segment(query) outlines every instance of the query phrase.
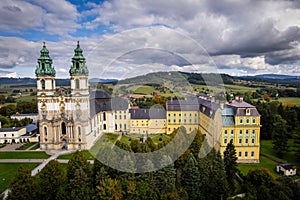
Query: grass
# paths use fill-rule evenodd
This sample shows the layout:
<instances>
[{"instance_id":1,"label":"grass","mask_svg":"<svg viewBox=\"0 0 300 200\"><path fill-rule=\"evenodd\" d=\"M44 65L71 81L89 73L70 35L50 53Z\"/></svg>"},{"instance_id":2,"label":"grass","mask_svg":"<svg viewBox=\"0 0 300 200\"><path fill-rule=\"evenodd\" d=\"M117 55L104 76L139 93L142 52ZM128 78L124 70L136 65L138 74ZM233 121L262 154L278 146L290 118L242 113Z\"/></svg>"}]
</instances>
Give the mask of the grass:
<instances>
[{"instance_id":1,"label":"grass","mask_svg":"<svg viewBox=\"0 0 300 200\"><path fill-rule=\"evenodd\" d=\"M30 170L32 170L40 164L36 163L0 163L0 189L1 193L8 187L11 181L15 175L19 167L19 166L23 165L25 167Z\"/></svg>"},{"instance_id":2,"label":"grass","mask_svg":"<svg viewBox=\"0 0 300 200\"><path fill-rule=\"evenodd\" d=\"M242 93L246 92L251 91L249 92L254 92L259 88L255 88L243 86L238 85L224 84L225 90L229 92L229 91L238 92L244 92Z\"/></svg>"},{"instance_id":3,"label":"grass","mask_svg":"<svg viewBox=\"0 0 300 200\"><path fill-rule=\"evenodd\" d=\"M266 168L273 174L275 178L279 177L280 175L276 173L275 168L275 167L277 163L270 160L266 158L261 156L260 159L260 163L256 164L238 164L238 168L241 172L244 175L248 175L246 174L250 171L249 170L257 168Z\"/></svg>"},{"instance_id":4,"label":"grass","mask_svg":"<svg viewBox=\"0 0 300 200\"><path fill-rule=\"evenodd\" d=\"M18 150L25 150L31 147L32 147L32 146L37 144L37 142L30 142L32 143L27 143L18 148Z\"/></svg>"},{"instance_id":5,"label":"grass","mask_svg":"<svg viewBox=\"0 0 300 200\"><path fill-rule=\"evenodd\" d=\"M165 134L158 134L160 135L156 135L152 137L151 136L152 141L157 144L158 143L169 140L169 136ZM161 142L160 140L161 138Z\"/></svg>"},{"instance_id":6,"label":"grass","mask_svg":"<svg viewBox=\"0 0 300 200\"><path fill-rule=\"evenodd\" d=\"M298 106L300 106L300 98L294 97L284 97L277 99L284 104L292 104Z\"/></svg>"},{"instance_id":7,"label":"grass","mask_svg":"<svg viewBox=\"0 0 300 200\"><path fill-rule=\"evenodd\" d=\"M261 153L273 158L281 162L287 162L296 165L299 169L300 167L299 157L298 159L295 154L295 148L292 146L294 145L293 140L289 140L288 143L289 148L287 152L284 152L282 158L278 158L274 151L272 147L273 147L272 140L261 140Z\"/></svg>"},{"instance_id":8,"label":"grass","mask_svg":"<svg viewBox=\"0 0 300 200\"><path fill-rule=\"evenodd\" d=\"M40 143L36 144L38 145L33 146L30 150L35 150L40 148Z\"/></svg>"},{"instance_id":9,"label":"grass","mask_svg":"<svg viewBox=\"0 0 300 200\"><path fill-rule=\"evenodd\" d=\"M104 137L108 139L110 142L115 143L118 137L118 135L110 133L106 133L108 134L104 134Z\"/></svg>"},{"instance_id":10,"label":"grass","mask_svg":"<svg viewBox=\"0 0 300 200\"><path fill-rule=\"evenodd\" d=\"M154 88L155 87L149 86L141 86L137 88L136 88L134 92L134 94L150 94L156 91Z\"/></svg>"},{"instance_id":11,"label":"grass","mask_svg":"<svg viewBox=\"0 0 300 200\"><path fill-rule=\"evenodd\" d=\"M91 156L93 155L89 152L91 151L86 150L82 150L84 151L81 151L86 159L89 160L94 160L94 156ZM71 159L72 155L73 157L73 153L69 154L67 154L59 156L57 159L69 159L67 160Z\"/></svg>"},{"instance_id":12,"label":"grass","mask_svg":"<svg viewBox=\"0 0 300 200\"><path fill-rule=\"evenodd\" d=\"M273 149L273 147L272 140L262 140L260 141L261 147L261 154L265 155L279 162L285 163L287 162L295 165L299 168L300 167L300 163L297 158L294 151L296 149L292 146L294 145L293 140L289 140L288 142L288 146L290 146L290 151L285 152L282 157L283 158L278 158L278 157ZM262 156L260 156L260 163L258 164L238 164L239 169L243 175L247 175L247 174L250 169L261 168L267 168L274 176L276 178L280 176L275 171L275 167L277 164L277 162L275 162L269 159Z\"/></svg>"},{"instance_id":13,"label":"grass","mask_svg":"<svg viewBox=\"0 0 300 200\"><path fill-rule=\"evenodd\" d=\"M122 136L122 138L120 140L120 142L124 143L128 145L130 145L131 141L134 140L138 140L135 138L133 138L126 135Z\"/></svg>"},{"instance_id":14,"label":"grass","mask_svg":"<svg viewBox=\"0 0 300 200\"><path fill-rule=\"evenodd\" d=\"M0 159L45 159L49 157L51 156L49 155L44 152L0 152Z\"/></svg>"},{"instance_id":15,"label":"grass","mask_svg":"<svg viewBox=\"0 0 300 200\"><path fill-rule=\"evenodd\" d=\"M36 101L36 96L31 96L27 95L29 96L22 96L17 98L16 101L19 102L29 102Z\"/></svg>"}]
</instances>

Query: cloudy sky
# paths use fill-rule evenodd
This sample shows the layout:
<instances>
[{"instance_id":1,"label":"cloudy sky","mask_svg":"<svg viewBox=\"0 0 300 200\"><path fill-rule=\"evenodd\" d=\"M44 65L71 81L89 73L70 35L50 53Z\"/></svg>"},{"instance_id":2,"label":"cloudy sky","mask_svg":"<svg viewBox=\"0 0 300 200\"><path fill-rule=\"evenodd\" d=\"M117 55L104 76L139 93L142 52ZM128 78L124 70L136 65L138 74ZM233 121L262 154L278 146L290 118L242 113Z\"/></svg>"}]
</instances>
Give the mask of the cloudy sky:
<instances>
[{"instance_id":1,"label":"cloudy sky","mask_svg":"<svg viewBox=\"0 0 300 200\"><path fill-rule=\"evenodd\" d=\"M45 1L35 0L0 0L0 76L16 73L21 77L33 77L42 42L45 41L53 61L58 77L68 77L68 72L78 39L84 51L91 77L108 78L124 78L156 71L169 71L176 70L194 72L214 72L227 73L233 75L252 75L266 73L300 75L300 1L292 0L176 0L114 0L110 1L64 0L49 0Z\"/></svg>"}]
</instances>

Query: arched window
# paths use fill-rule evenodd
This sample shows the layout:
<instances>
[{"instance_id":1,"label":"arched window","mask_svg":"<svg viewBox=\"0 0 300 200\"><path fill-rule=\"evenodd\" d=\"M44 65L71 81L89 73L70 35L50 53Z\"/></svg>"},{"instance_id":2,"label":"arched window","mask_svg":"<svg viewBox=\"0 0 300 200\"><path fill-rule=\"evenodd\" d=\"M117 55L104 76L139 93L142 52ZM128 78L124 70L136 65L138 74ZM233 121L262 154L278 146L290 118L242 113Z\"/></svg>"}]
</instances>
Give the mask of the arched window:
<instances>
[{"instance_id":1,"label":"arched window","mask_svg":"<svg viewBox=\"0 0 300 200\"><path fill-rule=\"evenodd\" d=\"M106 121L106 113L104 111L103 116L103 121Z\"/></svg>"},{"instance_id":2,"label":"arched window","mask_svg":"<svg viewBox=\"0 0 300 200\"><path fill-rule=\"evenodd\" d=\"M79 69L79 62L76 62L76 69Z\"/></svg>"},{"instance_id":3,"label":"arched window","mask_svg":"<svg viewBox=\"0 0 300 200\"><path fill-rule=\"evenodd\" d=\"M75 88L78 89L79 89L80 86L79 81L77 78L75 81Z\"/></svg>"},{"instance_id":4,"label":"arched window","mask_svg":"<svg viewBox=\"0 0 300 200\"><path fill-rule=\"evenodd\" d=\"M44 135L47 136L47 127L44 127Z\"/></svg>"},{"instance_id":5,"label":"arched window","mask_svg":"<svg viewBox=\"0 0 300 200\"><path fill-rule=\"evenodd\" d=\"M65 122L62 122L61 127L61 131L64 136L66 133L66 126Z\"/></svg>"},{"instance_id":6,"label":"arched window","mask_svg":"<svg viewBox=\"0 0 300 200\"><path fill-rule=\"evenodd\" d=\"M44 72L45 68L45 63L42 63L42 69Z\"/></svg>"},{"instance_id":7,"label":"arched window","mask_svg":"<svg viewBox=\"0 0 300 200\"><path fill-rule=\"evenodd\" d=\"M42 90L45 90L45 80L43 78L41 81Z\"/></svg>"},{"instance_id":8,"label":"arched window","mask_svg":"<svg viewBox=\"0 0 300 200\"><path fill-rule=\"evenodd\" d=\"M81 136L81 127L78 127L78 136Z\"/></svg>"},{"instance_id":9,"label":"arched window","mask_svg":"<svg viewBox=\"0 0 300 200\"><path fill-rule=\"evenodd\" d=\"M106 130L106 124L103 124L103 129Z\"/></svg>"}]
</instances>

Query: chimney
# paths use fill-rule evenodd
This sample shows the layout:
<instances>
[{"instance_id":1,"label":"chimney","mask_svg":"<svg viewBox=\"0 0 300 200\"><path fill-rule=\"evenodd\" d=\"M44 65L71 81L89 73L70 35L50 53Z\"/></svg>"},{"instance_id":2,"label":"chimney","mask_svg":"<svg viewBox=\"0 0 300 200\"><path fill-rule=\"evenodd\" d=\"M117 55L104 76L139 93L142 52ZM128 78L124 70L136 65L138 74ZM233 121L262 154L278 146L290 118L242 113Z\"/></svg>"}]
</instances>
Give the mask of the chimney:
<instances>
[{"instance_id":1,"label":"chimney","mask_svg":"<svg viewBox=\"0 0 300 200\"><path fill-rule=\"evenodd\" d=\"M239 96L235 96L235 100L238 101L239 101Z\"/></svg>"}]
</instances>

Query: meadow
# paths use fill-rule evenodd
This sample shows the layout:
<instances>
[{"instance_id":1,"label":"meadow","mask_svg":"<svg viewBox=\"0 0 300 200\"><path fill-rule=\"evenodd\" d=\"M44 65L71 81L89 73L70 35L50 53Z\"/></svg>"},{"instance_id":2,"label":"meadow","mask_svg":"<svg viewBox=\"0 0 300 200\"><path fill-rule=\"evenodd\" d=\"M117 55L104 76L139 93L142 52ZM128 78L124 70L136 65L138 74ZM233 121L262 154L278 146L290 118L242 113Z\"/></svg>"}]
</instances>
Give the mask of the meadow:
<instances>
[{"instance_id":1,"label":"meadow","mask_svg":"<svg viewBox=\"0 0 300 200\"><path fill-rule=\"evenodd\" d=\"M19 167L22 165L28 169L28 170L32 170L40 164L38 163L0 163L0 192L3 192L9 185L11 181L15 175Z\"/></svg>"}]
</instances>

